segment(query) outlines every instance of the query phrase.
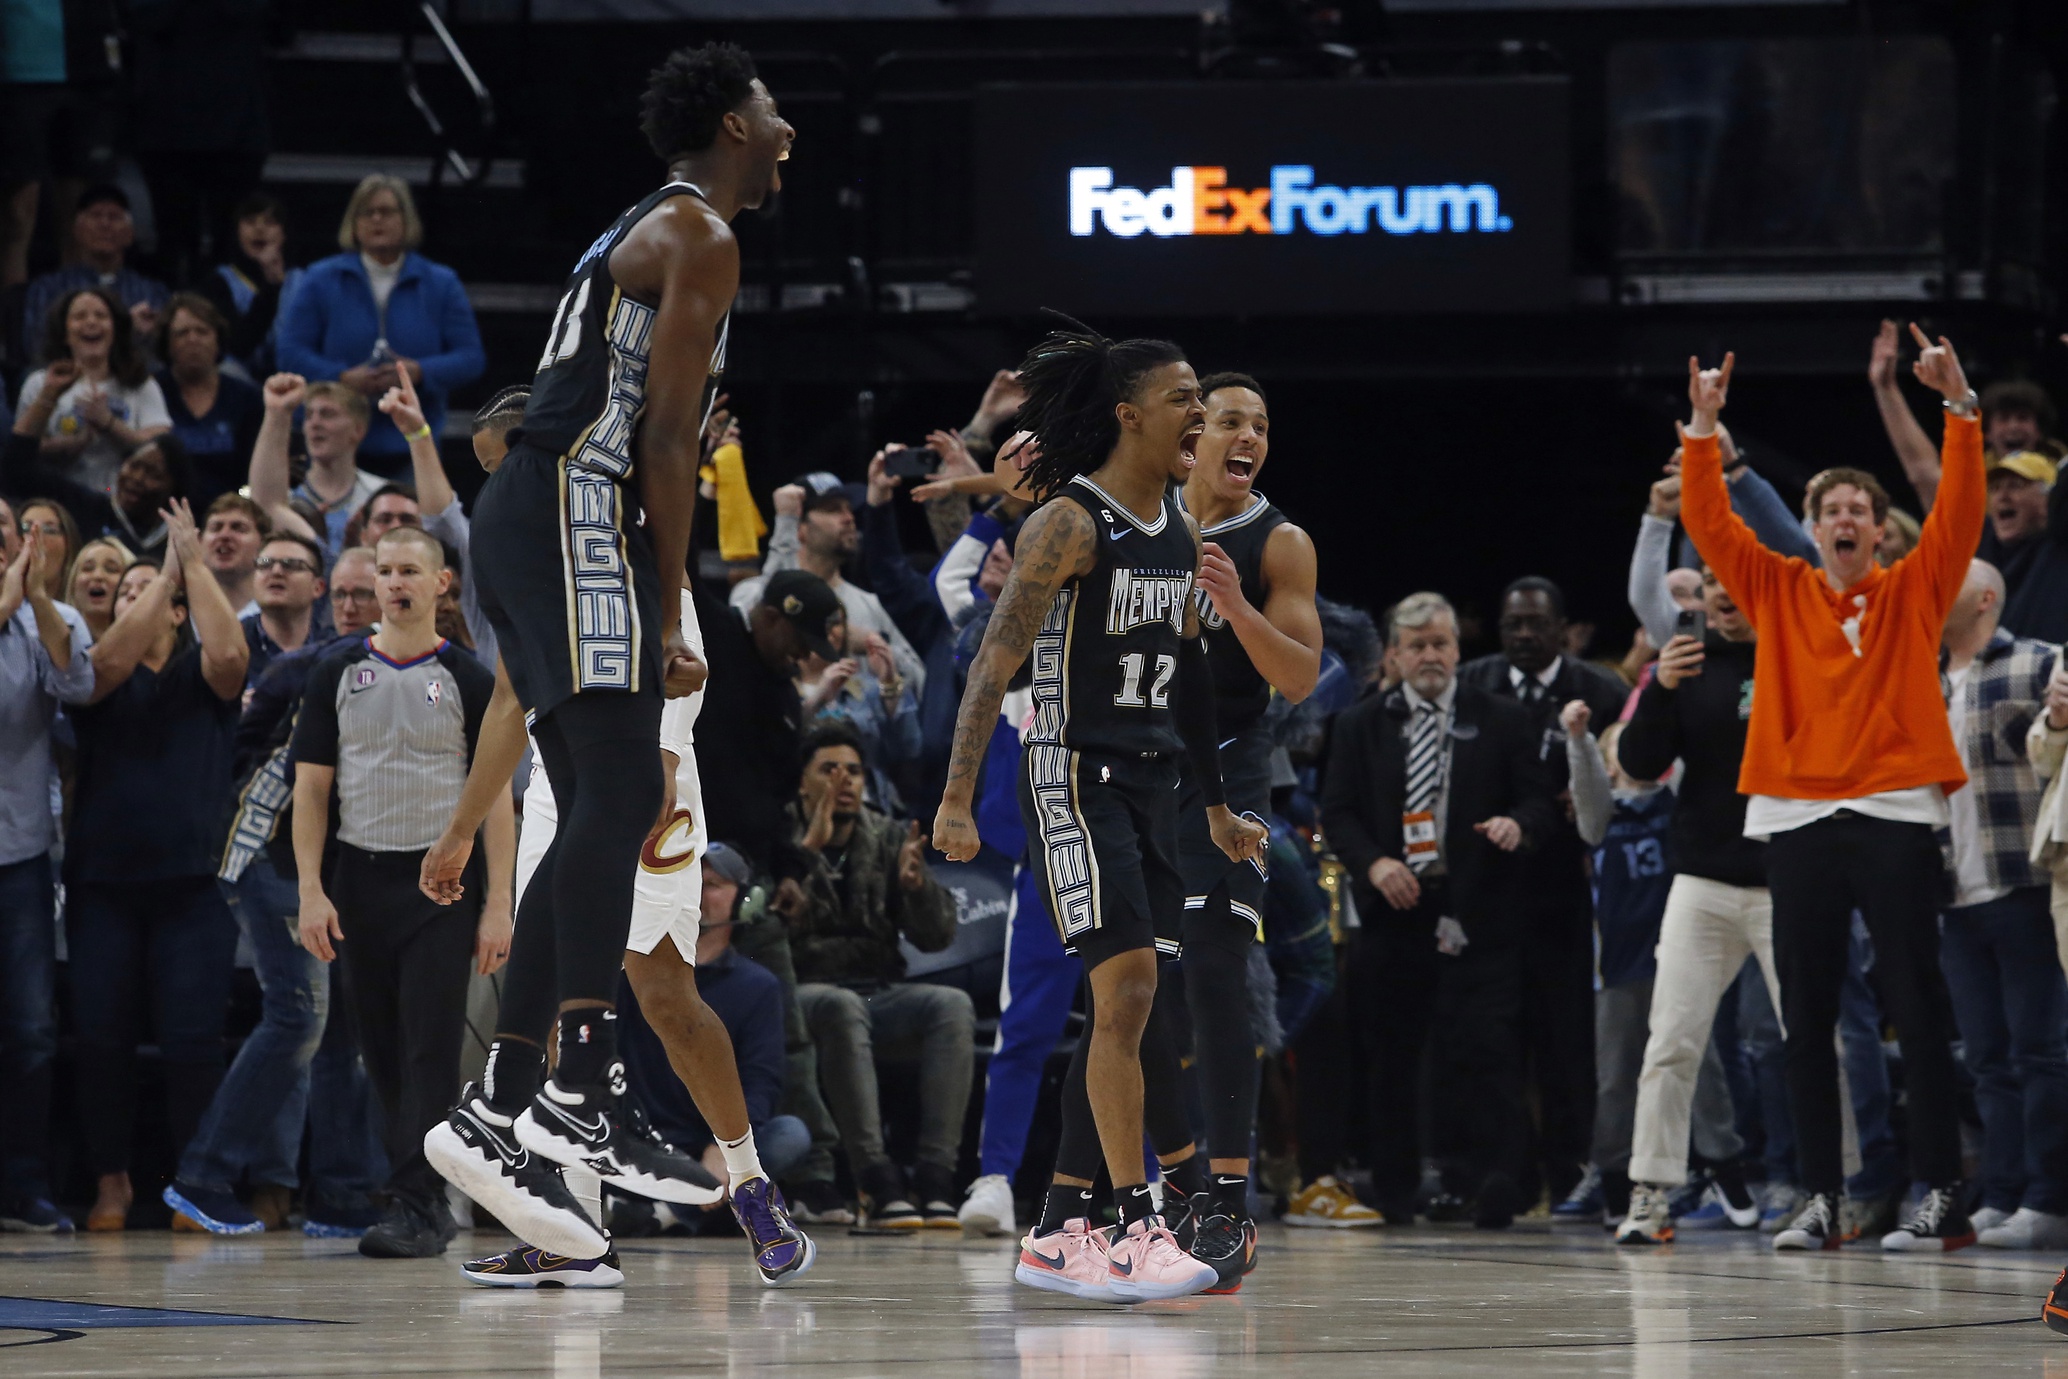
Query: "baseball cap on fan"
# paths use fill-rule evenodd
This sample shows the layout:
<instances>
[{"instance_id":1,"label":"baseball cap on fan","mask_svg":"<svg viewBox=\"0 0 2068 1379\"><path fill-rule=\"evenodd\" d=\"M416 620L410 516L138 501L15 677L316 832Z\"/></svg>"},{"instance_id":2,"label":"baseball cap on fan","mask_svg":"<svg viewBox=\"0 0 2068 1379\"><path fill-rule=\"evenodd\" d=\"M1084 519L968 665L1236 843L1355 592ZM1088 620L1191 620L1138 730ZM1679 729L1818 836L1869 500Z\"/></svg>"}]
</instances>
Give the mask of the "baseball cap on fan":
<instances>
[{"instance_id":1,"label":"baseball cap on fan","mask_svg":"<svg viewBox=\"0 0 2068 1379\"><path fill-rule=\"evenodd\" d=\"M1986 466L1987 472L2010 472L2030 481L2049 486L2057 481L2058 468L2054 461L2042 454L2032 451L2022 451L2007 456L1990 458Z\"/></svg>"},{"instance_id":2,"label":"baseball cap on fan","mask_svg":"<svg viewBox=\"0 0 2068 1379\"><path fill-rule=\"evenodd\" d=\"M845 483L832 473L825 471L814 471L801 476L796 482L805 489L803 511L808 512L839 506L853 510L861 505L859 493L863 486Z\"/></svg>"},{"instance_id":3,"label":"baseball cap on fan","mask_svg":"<svg viewBox=\"0 0 2068 1379\"><path fill-rule=\"evenodd\" d=\"M803 569L787 569L768 576L762 590L761 603L777 610L796 628L811 651L830 663L843 654L835 648L827 633L829 622L845 612L840 599L823 579Z\"/></svg>"}]
</instances>

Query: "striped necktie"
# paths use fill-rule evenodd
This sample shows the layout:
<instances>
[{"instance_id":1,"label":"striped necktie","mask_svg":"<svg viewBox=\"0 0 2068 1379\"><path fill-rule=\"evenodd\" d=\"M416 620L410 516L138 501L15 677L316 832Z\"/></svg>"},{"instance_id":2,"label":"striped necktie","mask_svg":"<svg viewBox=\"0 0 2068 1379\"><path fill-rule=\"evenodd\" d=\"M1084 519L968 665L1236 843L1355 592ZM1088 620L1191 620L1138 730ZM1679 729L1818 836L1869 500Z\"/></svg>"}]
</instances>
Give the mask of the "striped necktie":
<instances>
[{"instance_id":1,"label":"striped necktie","mask_svg":"<svg viewBox=\"0 0 2068 1379\"><path fill-rule=\"evenodd\" d=\"M1416 706L1409 736L1407 764L1406 813L1434 813L1443 774L1443 718L1435 705L1423 703ZM1420 871L1435 860L1435 854L1426 854L1409 862L1414 870Z\"/></svg>"}]
</instances>

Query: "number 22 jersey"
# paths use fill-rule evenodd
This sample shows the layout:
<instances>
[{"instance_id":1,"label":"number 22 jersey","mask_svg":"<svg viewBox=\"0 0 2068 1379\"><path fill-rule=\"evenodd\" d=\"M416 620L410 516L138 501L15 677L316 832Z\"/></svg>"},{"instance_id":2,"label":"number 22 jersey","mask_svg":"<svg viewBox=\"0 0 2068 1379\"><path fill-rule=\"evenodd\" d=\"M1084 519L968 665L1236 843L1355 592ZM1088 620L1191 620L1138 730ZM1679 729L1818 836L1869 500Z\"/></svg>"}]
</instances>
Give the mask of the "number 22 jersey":
<instances>
[{"instance_id":1,"label":"number 22 jersey","mask_svg":"<svg viewBox=\"0 0 2068 1379\"><path fill-rule=\"evenodd\" d=\"M1086 476L1077 476L1060 493L1089 512L1098 536L1093 568L1062 585L1050 606L1032 647L1034 718L1025 741L1079 750L1136 756L1177 752L1182 746L1170 705L1176 689L1180 635L1196 569L1197 550L1176 499L1166 492L1155 520L1145 523Z\"/></svg>"}]
</instances>

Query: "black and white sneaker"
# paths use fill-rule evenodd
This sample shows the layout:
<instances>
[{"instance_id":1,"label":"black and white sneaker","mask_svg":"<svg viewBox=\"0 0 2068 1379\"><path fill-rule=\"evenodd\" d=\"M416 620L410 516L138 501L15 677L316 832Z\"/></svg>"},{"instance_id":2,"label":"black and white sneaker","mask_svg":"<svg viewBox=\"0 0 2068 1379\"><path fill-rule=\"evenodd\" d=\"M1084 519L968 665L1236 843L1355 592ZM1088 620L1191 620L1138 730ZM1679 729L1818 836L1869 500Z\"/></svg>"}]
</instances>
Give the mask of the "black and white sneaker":
<instances>
[{"instance_id":1,"label":"black and white sneaker","mask_svg":"<svg viewBox=\"0 0 2068 1379\"><path fill-rule=\"evenodd\" d=\"M1961 1190L1957 1184L1927 1190L1911 1215L1901 1226L1883 1236L1880 1243L1883 1251L1938 1253L1951 1252L1974 1244L1978 1235L1961 1203Z\"/></svg>"},{"instance_id":2,"label":"black and white sneaker","mask_svg":"<svg viewBox=\"0 0 2068 1379\"><path fill-rule=\"evenodd\" d=\"M518 1142L512 1120L492 1110L479 1093L478 1084L468 1084L452 1113L426 1133L424 1144L427 1159L437 1171L524 1240L559 1255L583 1259L599 1258L609 1249L608 1239L567 1189L557 1166L530 1153Z\"/></svg>"},{"instance_id":3,"label":"black and white sneaker","mask_svg":"<svg viewBox=\"0 0 2068 1379\"><path fill-rule=\"evenodd\" d=\"M655 1136L649 1138L633 1132L625 1114L614 1115L608 1090L564 1087L556 1078L547 1082L515 1124L516 1138L527 1150L561 1165L587 1167L615 1188L659 1201L697 1206L713 1205L725 1198L725 1187L698 1162ZM622 1065L612 1065L613 1082L622 1083Z\"/></svg>"},{"instance_id":4,"label":"black and white sneaker","mask_svg":"<svg viewBox=\"0 0 2068 1379\"><path fill-rule=\"evenodd\" d=\"M1777 1251L1822 1250L1838 1250L1842 1243L1839 1227L1841 1208L1839 1199L1832 1194L1818 1193L1808 1196L1802 1208L1792 1221L1775 1235L1773 1248Z\"/></svg>"}]
</instances>

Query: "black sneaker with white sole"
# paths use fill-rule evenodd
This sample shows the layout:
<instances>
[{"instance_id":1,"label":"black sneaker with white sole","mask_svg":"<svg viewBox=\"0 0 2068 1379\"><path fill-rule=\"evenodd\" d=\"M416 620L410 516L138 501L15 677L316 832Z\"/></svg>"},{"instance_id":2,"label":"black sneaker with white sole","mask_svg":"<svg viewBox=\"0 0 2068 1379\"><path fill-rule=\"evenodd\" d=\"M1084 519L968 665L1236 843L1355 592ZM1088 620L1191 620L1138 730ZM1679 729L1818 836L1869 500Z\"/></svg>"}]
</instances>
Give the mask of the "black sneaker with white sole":
<instances>
[{"instance_id":1,"label":"black sneaker with white sole","mask_svg":"<svg viewBox=\"0 0 2068 1379\"><path fill-rule=\"evenodd\" d=\"M562 1165L587 1167L615 1188L659 1201L698 1206L713 1205L725 1197L725 1187L696 1160L660 1140L635 1133L624 1115L613 1115L613 1097L606 1087L565 1086L556 1079L548 1081L514 1125L518 1142L534 1153ZM622 1082L621 1064L612 1066L613 1082Z\"/></svg>"},{"instance_id":2,"label":"black sneaker with white sole","mask_svg":"<svg viewBox=\"0 0 2068 1379\"><path fill-rule=\"evenodd\" d=\"M1975 1244L1977 1233L1961 1203L1962 1193L1959 1183L1927 1190L1911 1215L1901 1226L1883 1236L1880 1243L1883 1251L1938 1253L1951 1252Z\"/></svg>"},{"instance_id":3,"label":"black sneaker with white sole","mask_svg":"<svg viewBox=\"0 0 2068 1379\"><path fill-rule=\"evenodd\" d=\"M1791 1222L1775 1235L1772 1247L1777 1251L1820 1250L1838 1250L1842 1244L1839 1222L1842 1212L1841 1198L1833 1194L1817 1193L1807 1197L1803 1206Z\"/></svg>"},{"instance_id":4,"label":"black sneaker with white sole","mask_svg":"<svg viewBox=\"0 0 2068 1379\"><path fill-rule=\"evenodd\" d=\"M589 1217L562 1180L558 1166L530 1153L518 1141L512 1119L495 1112L480 1094L477 1084L468 1084L454 1109L425 1135L426 1158L440 1174L524 1240L559 1255L583 1259L600 1258L609 1248L607 1236Z\"/></svg>"}]
</instances>

